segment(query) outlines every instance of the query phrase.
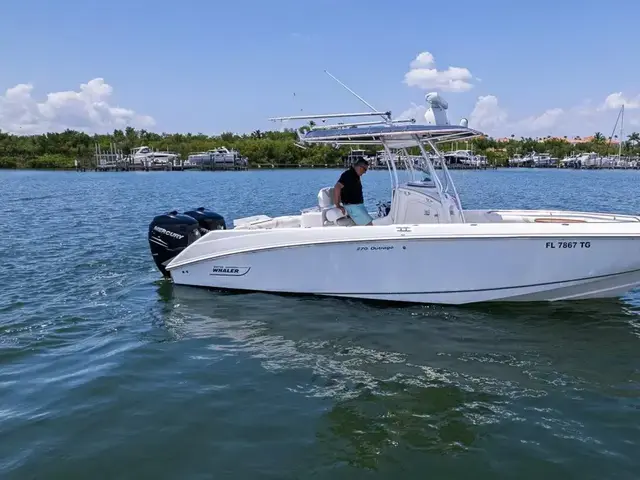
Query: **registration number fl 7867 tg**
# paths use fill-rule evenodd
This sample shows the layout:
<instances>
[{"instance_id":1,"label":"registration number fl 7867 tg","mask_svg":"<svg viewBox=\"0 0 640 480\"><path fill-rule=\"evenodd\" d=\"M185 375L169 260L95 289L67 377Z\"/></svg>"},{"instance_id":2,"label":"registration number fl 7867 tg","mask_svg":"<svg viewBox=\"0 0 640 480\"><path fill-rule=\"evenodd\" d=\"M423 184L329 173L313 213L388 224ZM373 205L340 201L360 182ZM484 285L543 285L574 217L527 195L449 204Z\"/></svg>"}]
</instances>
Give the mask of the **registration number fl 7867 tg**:
<instances>
[{"instance_id":1,"label":"registration number fl 7867 tg","mask_svg":"<svg viewBox=\"0 0 640 480\"><path fill-rule=\"evenodd\" d=\"M591 242L587 241L547 241L545 248L550 249L583 249L587 248L587 249L591 247Z\"/></svg>"}]
</instances>

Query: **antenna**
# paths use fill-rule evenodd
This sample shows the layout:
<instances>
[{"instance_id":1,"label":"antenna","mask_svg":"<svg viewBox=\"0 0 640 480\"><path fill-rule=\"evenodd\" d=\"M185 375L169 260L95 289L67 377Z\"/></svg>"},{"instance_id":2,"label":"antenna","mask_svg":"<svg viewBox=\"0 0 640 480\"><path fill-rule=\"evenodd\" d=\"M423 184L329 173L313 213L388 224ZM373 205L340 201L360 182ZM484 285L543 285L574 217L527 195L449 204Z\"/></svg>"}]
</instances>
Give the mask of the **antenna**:
<instances>
[{"instance_id":1,"label":"antenna","mask_svg":"<svg viewBox=\"0 0 640 480\"><path fill-rule=\"evenodd\" d=\"M300 116L273 117L268 118L271 121L297 120L308 119L324 119L335 118L352 117L375 116L379 115L383 116L388 114L390 112L379 112L375 111L373 112L355 113L333 114L302 115Z\"/></svg>"},{"instance_id":2,"label":"antenna","mask_svg":"<svg viewBox=\"0 0 640 480\"><path fill-rule=\"evenodd\" d=\"M326 70L323 71L338 83L344 88L357 98L374 112L379 112L370 104L342 82L329 72ZM387 123L391 120L390 112L385 112L385 114L380 114Z\"/></svg>"},{"instance_id":3,"label":"antenna","mask_svg":"<svg viewBox=\"0 0 640 480\"><path fill-rule=\"evenodd\" d=\"M382 121L364 122L344 123L330 124L311 127L311 130L323 130L343 128L347 128L361 126L368 126L385 125L390 123L394 124L409 123L415 123L415 119L408 119L404 120L397 120L392 122Z\"/></svg>"}]
</instances>

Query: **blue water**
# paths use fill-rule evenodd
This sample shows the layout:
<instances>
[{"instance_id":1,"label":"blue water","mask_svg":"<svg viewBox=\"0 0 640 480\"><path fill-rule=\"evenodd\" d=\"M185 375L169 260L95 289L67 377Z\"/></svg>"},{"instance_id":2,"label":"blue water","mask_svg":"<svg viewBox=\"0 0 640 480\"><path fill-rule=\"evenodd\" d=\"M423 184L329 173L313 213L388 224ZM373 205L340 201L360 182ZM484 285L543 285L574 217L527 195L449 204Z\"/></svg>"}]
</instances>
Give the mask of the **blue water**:
<instances>
[{"instance_id":1,"label":"blue water","mask_svg":"<svg viewBox=\"0 0 640 480\"><path fill-rule=\"evenodd\" d=\"M315 204L318 189L333 184L340 171L319 169L282 171L115 173L0 172L2 287L0 295L0 479L280 478L637 478L640 471L640 292L610 301L477 307L402 306L326 298L221 293L173 286L160 278L149 253L146 235L150 218L169 209L212 208L228 219L255 214L287 214ZM513 170L452 172L465 208L555 208L640 213L640 171ZM368 204L388 199L388 173L375 170L363 178Z\"/></svg>"}]
</instances>

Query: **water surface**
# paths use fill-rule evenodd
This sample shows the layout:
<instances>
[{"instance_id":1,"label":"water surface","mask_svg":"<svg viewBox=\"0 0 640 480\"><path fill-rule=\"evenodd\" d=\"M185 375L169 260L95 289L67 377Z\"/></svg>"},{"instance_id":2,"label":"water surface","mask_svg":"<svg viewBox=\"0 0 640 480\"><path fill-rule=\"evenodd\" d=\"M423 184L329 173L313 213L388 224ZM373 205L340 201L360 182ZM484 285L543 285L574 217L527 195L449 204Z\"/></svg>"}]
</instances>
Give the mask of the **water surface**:
<instances>
[{"instance_id":1,"label":"water surface","mask_svg":"<svg viewBox=\"0 0 640 480\"><path fill-rule=\"evenodd\" d=\"M161 279L149 254L146 234L150 218L167 210L208 207L231 219L255 214L284 215L315 204L319 188L333 184L340 171L323 169L298 171L112 173L0 172L2 291L0 298L0 479L168 478L581 478L638 478L640 442L640 293L617 300L508 306L458 307L401 305L326 298L222 293L174 286ZM453 173L465 208L560 208L640 213L640 171L571 171L512 169ZM363 180L368 204L388 198L388 174L370 171Z\"/></svg>"}]
</instances>

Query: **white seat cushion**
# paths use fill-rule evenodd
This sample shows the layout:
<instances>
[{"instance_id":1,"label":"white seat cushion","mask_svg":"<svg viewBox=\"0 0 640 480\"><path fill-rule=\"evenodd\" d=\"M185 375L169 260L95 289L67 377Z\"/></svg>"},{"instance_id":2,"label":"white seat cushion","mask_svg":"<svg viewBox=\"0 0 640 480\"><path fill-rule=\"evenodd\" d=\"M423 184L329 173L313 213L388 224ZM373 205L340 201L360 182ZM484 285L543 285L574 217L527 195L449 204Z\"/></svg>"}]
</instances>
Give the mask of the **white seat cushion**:
<instances>
[{"instance_id":1,"label":"white seat cushion","mask_svg":"<svg viewBox=\"0 0 640 480\"><path fill-rule=\"evenodd\" d=\"M335 223L338 219L346 217L339 208L335 207L334 208L330 208L325 211L325 216L326 220Z\"/></svg>"},{"instance_id":2,"label":"white seat cushion","mask_svg":"<svg viewBox=\"0 0 640 480\"><path fill-rule=\"evenodd\" d=\"M321 209L329 208L334 205L333 199L334 187L326 187L319 190L318 196L318 204Z\"/></svg>"},{"instance_id":3,"label":"white seat cushion","mask_svg":"<svg viewBox=\"0 0 640 480\"><path fill-rule=\"evenodd\" d=\"M337 220L336 223L337 226L354 226L356 225L354 221L349 217L345 217Z\"/></svg>"}]
</instances>

